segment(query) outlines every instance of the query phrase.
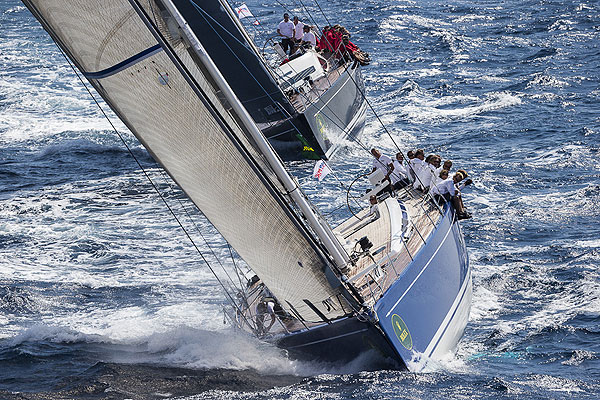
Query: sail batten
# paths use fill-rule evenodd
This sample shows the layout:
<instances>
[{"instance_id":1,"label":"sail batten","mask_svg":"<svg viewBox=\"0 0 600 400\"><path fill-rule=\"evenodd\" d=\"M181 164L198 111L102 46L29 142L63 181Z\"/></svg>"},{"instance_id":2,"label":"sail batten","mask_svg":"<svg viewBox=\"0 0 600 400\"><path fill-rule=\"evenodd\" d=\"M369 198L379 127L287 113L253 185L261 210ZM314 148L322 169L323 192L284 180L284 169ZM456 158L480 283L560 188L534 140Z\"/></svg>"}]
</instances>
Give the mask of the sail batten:
<instances>
[{"instance_id":1,"label":"sail batten","mask_svg":"<svg viewBox=\"0 0 600 400\"><path fill-rule=\"evenodd\" d=\"M238 253L259 276L284 307L290 303L305 320L321 320L321 312L328 320L342 316L344 311L328 309L324 302L340 294L340 288L331 286L324 273L326 261L280 198L267 174L271 174L236 122L236 116L226 110L202 69L190 55L184 42L167 30L168 22L161 21L151 31L132 5L142 6L133 0L105 0L100 4L86 0L24 0L81 71L105 71L101 78L89 78L103 98ZM160 43L163 50L140 56L143 52L156 46L158 31L164 43ZM115 67L128 60L134 63L117 71ZM157 14L153 14L154 22L163 17ZM143 7L157 7L152 1ZM308 306L305 300L309 301L319 312Z\"/></svg>"},{"instance_id":2,"label":"sail batten","mask_svg":"<svg viewBox=\"0 0 600 400\"><path fill-rule=\"evenodd\" d=\"M96 80L105 78L115 74L133 66L144 59L151 56L157 52L163 50L160 44L155 45L121 62L103 70L95 72L88 72L82 71L83 75L88 79L96 79Z\"/></svg>"}]
</instances>

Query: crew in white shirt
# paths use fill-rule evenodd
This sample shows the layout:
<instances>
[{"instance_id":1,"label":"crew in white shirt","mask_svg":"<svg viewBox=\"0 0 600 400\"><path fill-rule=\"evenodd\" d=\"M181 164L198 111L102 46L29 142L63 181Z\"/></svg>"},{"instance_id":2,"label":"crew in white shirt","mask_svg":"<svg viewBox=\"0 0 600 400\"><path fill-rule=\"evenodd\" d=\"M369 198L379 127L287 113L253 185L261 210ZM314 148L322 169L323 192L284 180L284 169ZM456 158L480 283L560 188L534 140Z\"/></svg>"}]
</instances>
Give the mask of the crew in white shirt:
<instances>
[{"instance_id":1,"label":"crew in white shirt","mask_svg":"<svg viewBox=\"0 0 600 400\"><path fill-rule=\"evenodd\" d=\"M435 172L436 167L439 166L439 162L437 156L433 155L429 155L421 167L416 173L416 179L413 186L416 189L423 191L429 190L430 184Z\"/></svg>"},{"instance_id":2,"label":"crew in white shirt","mask_svg":"<svg viewBox=\"0 0 600 400\"><path fill-rule=\"evenodd\" d=\"M417 175L422 167L425 165L424 156L424 149L418 149L414 154L414 158L410 159L408 164L407 171L412 182L416 180Z\"/></svg>"},{"instance_id":3,"label":"crew in white shirt","mask_svg":"<svg viewBox=\"0 0 600 400\"><path fill-rule=\"evenodd\" d=\"M367 218L368 217L373 221L379 218L380 217L380 213L378 207L378 203L376 195L371 195L370 198L370 204L371 204L369 213L367 214Z\"/></svg>"},{"instance_id":4,"label":"crew in white shirt","mask_svg":"<svg viewBox=\"0 0 600 400\"><path fill-rule=\"evenodd\" d=\"M278 35L282 37L281 44L283 51L287 53L289 48L290 55L294 48L293 39L295 34L294 31L294 23L289 20L289 16L286 12L283 16L284 20L279 23L277 30Z\"/></svg>"},{"instance_id":5,"label":"crew in white shirt","mask_svg":"<svg viewBox=\"0 0 600 400\"><path fill-rule=\"evenodd\" d=\"M436 175L440 175L438 174L444 169L448 171L450 171L453 164L451 160L445 160L443 164L437 168L436 173Z\"/></svg>"},{"instance_id":6,"label":"crew in white shirt","mask_svg":"<svg viewBox=\"0 0 600 400\"><path fill-rule=\"evenodd\" d=\"M410 180L408 180L406 168L403 163L404 159L403 155L400 151L396 154L396 158L392 163L394 168L390 175L390 179L394 190L398 190L408 185Z\"/></svg>"},{"instance_id":7,"label":"crew in white shirt","mask_svg":"<svg viewBox=\"0 0 600 400\"><path fill-rule=\"evenodd\" d=\"M457 219L466 219L471 218L471 213L466 212L459 189L458 191L457 186L467 175L465 170L461 170L454 174L453 178L447 178L448 174L446 170L444 170L440 173L440 177L444 180L432 189L433 198L440 204L443 204L442 198L446 201L450 201L456 210Z\"/></svg>"},{"instance_id":8,"label":"crew in white shirt","mask_svg":"<svg viewBox=\"0 0 600 400\"><path fill-rule=\"evenodd\" d=\"M439 182L435 186L431 188L431 195L433 195L439 203L441 200L435 197L437 195L443 197L448 201L456 194L456 189L453 179L448 178L448 170L442 170L439 175Z\"/></svg>"},{"instance_id":9,"label":"crew in white shirt","mask_svg":"<svg viewBox=\"0 0 600 400\"><path fill-rule=\"evenodd\" d=\"M426 169L429 172L425 178L424 176L423 186L424 190L430 190L432 186L436 184L437 179L439 179L439 170L441 162L440 156L436 155L432 155L427 159L429 159L428 163L425 168L422 169L422 174Z\"/></svg>"},{"instance_id":10,"label":"crew in white shirt","mask_svg":"<svg viewBox=\"0 0 600 400\"><path fill-rule=\"evenodd\" d=\"M393 170L393 166L391 158L383 154L378 150L378 149L374 148L370 151L374 158L373 163L373 168L371 172L373 172L378 169L382 171L385 176L385 179L389 179L389 177Z\"/></svg>"},{"instance_id":11,"label":"crew in white shirt","mask_svg":"<svg viewBox=\"0 0 600 400\"><path fill-rule=\"evenodd\" d=\"M316 48L316 38L314 34L310 30L310 26L306 25L304 25L303 29L302 44L310 43L312 47L312 48Z\"/></svg>"},{"instance_id":12,"label":"crew in white shirt","mask_svg":"<svg viewBox=\"0 0 600 400\"><path fill-rule=\"evenodd\" d=\"M294 32L294 40L295 42L299 42L302 40L304 31L303 28L305 25L301 22L299 20L297 16L293 16Z\"/></svg>"}]
</instances>

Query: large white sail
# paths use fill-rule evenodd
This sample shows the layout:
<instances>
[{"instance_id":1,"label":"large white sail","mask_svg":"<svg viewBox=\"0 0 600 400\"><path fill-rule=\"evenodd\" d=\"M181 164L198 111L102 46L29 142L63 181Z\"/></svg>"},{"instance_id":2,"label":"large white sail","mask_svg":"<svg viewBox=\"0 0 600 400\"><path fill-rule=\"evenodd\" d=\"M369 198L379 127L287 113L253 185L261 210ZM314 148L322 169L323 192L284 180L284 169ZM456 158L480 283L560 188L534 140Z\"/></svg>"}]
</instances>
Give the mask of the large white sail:
<instances>
[{"instance_id":1,"label":"large white sail","mask_svg":"<svg viewBox=\"0 0 600 400\"><path fill-rule=\"evenodd\" d=\"M339 317L349 311L340 294L340 287L332 287L325 274L326 263L320 250L277 192L283 190L270 176L269 168L236 123L237 117L224 107L201 62L190 54L175 30L162 19L160 11L153 2L144 1L144 7L166 41L166 46L152 34L128 0L24 0L25 3L123 121L263 281L286 309L310 321Z\"/></svg>"}]
</instances>

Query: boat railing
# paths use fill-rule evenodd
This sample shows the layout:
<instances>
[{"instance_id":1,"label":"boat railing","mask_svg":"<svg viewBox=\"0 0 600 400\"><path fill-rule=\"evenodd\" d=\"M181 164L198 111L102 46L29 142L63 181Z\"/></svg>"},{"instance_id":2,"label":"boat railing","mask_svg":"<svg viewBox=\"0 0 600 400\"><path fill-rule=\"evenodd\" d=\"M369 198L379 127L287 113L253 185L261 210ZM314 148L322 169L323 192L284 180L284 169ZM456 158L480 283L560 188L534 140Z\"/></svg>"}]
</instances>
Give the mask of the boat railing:
<instances>
[{"instance_id":1,"label":"boat railing","mask_svg":"<svg viewBox=\"0 0 600 400\"><path fill-rule=\"evenodd\" d=\"M384 287L384 283L388 274L387 269L389 266L387 261L382 264L375 262L353 277L349 280L362 295L369 304L374 305L377 301L380 298L384 295L386 288Z\"/></svg>"},{"instance_id":2,"label":"boat railing","mask_svg":"<svg viewBox=\"0 0 600 400\"><path fill-rule=\"evenodd\" d=\"M373 305L382 297L393 281L403 273L405 267L413 261L416 254L427 242L441 222L443 213L438 205L429 194L414 190L411 185L394 192L394 196L398 200L403 211L403 224L400 242L396 242L396 246L401 245L394 250L390 249L391 253L386 254L383 258L376 260L371 256L372 263L353 273L349 281L365 299L368 303ZM354 211L350 205L351 187L361 178L365 178L367 174L363 174L353 181L347 189L347 205L349 210L359 221L363 219L359 213ZM380 202L389 195L385 193L378 197ZM370 254L362 253L359 257L369 257Z\"/></svg>"}]
</instances>

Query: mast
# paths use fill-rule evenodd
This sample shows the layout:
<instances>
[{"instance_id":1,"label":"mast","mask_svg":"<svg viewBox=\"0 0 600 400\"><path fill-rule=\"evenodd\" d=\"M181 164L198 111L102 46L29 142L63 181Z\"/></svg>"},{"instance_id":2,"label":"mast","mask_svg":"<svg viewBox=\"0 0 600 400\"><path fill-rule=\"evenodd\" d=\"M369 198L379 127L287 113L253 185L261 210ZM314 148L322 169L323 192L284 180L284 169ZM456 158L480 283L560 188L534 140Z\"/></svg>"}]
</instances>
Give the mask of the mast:
<instances>
[{"instance_id":1,"label":"mast","mask_svg":"<svg viewBox=\"0 0 600 400\"><path fill-rule=\"evenodd\" d=\"M163 3L174 18L197 54L201 59L211 76L225 96L227 100L239 117L244 126L254 140L267 161L294 201L302 211L309 225L315 232L327 250L333 258L338 269L342 270L349 261L349 256L327 223L320 218L313 210L310 204L296 182L288 173L281 161L228 84L219 71L188 24L171 0L163 0Z\"/></svg>"},{"instance_id":2,"label":"mast","mask_svg":"<svg viewBox=\"0 0 600 400\"><path fill-rule=\"evenodd\" d=\"M307 198L303 198L299 189L260 135L256 136L265 150L265 154L258 150L249 132L257 133L244 109L233 96L230 104L208 70L213 68L197 55L180 29L175 18L163 5L154 1L122 0L103 0L101 7L89 0L24 0L25 4L115 113L212 224L263 281L285 310L305 321L328 321L346 316L354 301L333 271L333 265L344 266L344 252L335 246L342 246L330 236L332 231L313 213Z\"/></svg>"}]
</instances>

